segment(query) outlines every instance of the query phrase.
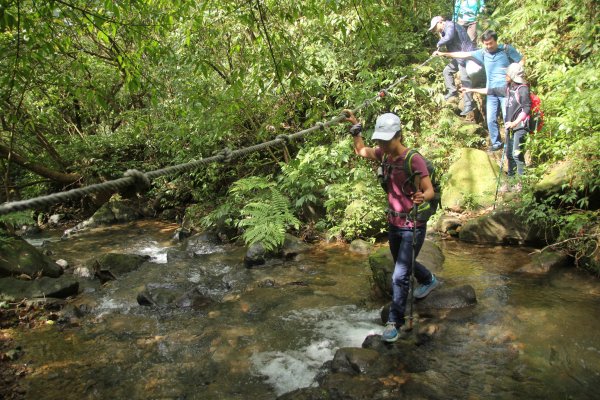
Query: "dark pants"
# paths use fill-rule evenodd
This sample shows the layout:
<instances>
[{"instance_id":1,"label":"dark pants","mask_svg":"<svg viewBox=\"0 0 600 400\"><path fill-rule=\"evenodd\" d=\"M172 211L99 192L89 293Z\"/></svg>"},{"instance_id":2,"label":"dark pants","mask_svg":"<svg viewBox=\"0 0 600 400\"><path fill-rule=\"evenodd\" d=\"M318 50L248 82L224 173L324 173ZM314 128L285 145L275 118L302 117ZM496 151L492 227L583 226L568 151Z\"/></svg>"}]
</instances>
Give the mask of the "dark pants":
<instances>
[{"instance_id":1,"label":"dark pants","mask_svg":"<svg viewBox=\"0 0 600 400\"><path fill-rule=\"evenodd\" d=\"M514 176L515 172L519 175L523 175L525 167L525 149L524 149L527 132L525 129L519 129L507 134L506 155L508 163L508 176Z\"/></svg>"},{"instance_id":2,"label":"dark pants","mask_svg":"<svg viewBox=\"0 0 600 400\"><path fill-rule=\"evenodd\" d=\"M460 64L456 59L452 59L446 66L443 71L444 81L445 79L445 85L449 93L458 93L457 89L454 83L454 76L456 72L460 72L460 77L462 86L466 88L471 88L471 80L466 70L465 66ZM464 108L468 109L472 107L472 102L473 94L470 92L463 94Z\"/></svg>"},{"instance_id":3,"label":"dark pants","mask_svg":"<svg viewBox=\"0 0 600 400\"><path fill-rule=\"evenodd\" d=\"M390 310L388 321L393 322L401 326L404 322L405 311L407 299L409 292L413 250L412 244L413 232L412 228L401 228L394 226L389 226L388 234L390 250L394 259L395 265L394 272L392 278L392 303ZM415 268L414 275L417 282L421 284L427 284L431 283L432 275L430 271L423 265L415 261ZM426 227L416 228L415 258L417 257L425 239L426 231Z\"/></svg>"}]
</instances>

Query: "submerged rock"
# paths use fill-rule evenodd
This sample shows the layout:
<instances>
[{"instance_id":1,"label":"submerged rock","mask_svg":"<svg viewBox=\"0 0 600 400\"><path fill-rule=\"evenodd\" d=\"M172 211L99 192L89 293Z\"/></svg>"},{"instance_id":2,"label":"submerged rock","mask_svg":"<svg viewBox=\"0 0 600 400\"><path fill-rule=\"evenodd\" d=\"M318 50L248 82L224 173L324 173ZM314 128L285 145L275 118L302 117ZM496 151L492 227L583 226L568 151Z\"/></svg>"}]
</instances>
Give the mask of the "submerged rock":
<instances>
[{"instance_id":1,"label":"submerged rock","mask_svg":"<svg viewBox=\"0 0 600 400\"><path fill-rule=\"evenodd\" d=\"M534 254L531 261L516 271L518 272L532 274L546 274L553 268L560 268L566 266L570 263L570 259L568 255L560 252L549 250L545 250Z\"/></svg>"},{"instance_id":2,"label":"submerged rock","mask_svg":"<svg viewBox=\"0 0 600 400\"><path fill-rule=\"evenodd\" d=\"M363 254L369 254L372 250L372 244L363 240L359 239L356 239L350 243L349 250L354 253Z\"/></svg>"}]
</instances>

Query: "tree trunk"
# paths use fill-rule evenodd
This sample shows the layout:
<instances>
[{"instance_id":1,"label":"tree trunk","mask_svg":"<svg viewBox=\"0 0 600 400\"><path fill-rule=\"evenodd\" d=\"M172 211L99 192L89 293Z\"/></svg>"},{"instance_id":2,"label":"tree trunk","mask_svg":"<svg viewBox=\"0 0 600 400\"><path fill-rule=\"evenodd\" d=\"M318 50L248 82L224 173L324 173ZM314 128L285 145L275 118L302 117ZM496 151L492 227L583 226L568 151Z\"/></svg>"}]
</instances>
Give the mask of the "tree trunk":
<instances>
[{"instance_id":1,"label":"tree trunk","mask_svg":"<svg viewBox=\"0 0 600 400\"><path fill-rule=\"evenodd\" d=\"M24 168L43 177L62 184L71 184L81 179L81 175L72 173L65 173L50 169L40 164L31 161L13 151L12 154L10 148L0 143L0 157L8 159L10 153L10 160Z\"/></svg>"}]
</instances>

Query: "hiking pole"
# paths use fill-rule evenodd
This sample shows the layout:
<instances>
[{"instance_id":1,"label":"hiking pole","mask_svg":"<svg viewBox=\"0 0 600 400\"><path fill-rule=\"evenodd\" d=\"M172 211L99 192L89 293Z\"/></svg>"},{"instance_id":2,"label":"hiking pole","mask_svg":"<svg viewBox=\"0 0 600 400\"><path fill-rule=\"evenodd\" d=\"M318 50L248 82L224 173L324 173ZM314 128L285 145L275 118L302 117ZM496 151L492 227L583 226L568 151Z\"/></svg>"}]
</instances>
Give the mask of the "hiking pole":
<instances>
[{"instance_id":1,"label":"hiking pole","mask_svg":"<svg viewBox=\"0 0 600 400\"><path fill-rule=\"evenodd\" d=\"M405 329L406 332L412 331L413 327L413 314L414 292L415 281L414 274L416 259L416 236L417 232L416 228L417 224L418 206L416 203L413 203L413 208L412 212L413 218L412 251L411 270L410 282L409 301L409 312L408 323ZM420 190L420 172L416 171L415 174L414 185L415 183L415 193Z\"/></svg>"},{"instance_id":2,"label":"hiking pole","mask_svg":"<svg viewBox=\"0 0 600 400\"><path fill-rule=\"evenodd\" d=\"M507 137L505 138L505 142L503 146L503 149L501 159L500 169L497 181L497 183L494 202L493 206L493 210L495 210L499 189L500 180L502 175L504 162L504 159L506 151L506 144L508 141L508 135L512 134L512 129L508 129L507 132Z\"/></svg>"}]
</instances>

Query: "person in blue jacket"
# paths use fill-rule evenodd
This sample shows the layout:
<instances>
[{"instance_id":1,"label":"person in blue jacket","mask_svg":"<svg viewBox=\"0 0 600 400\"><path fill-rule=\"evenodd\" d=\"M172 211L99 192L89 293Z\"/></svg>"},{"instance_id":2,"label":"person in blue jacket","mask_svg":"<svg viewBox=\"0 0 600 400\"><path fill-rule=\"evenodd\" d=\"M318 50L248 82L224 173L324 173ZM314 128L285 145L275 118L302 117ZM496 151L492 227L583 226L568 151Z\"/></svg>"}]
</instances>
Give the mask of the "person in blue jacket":
<instances>
[{"instance_id":1,"label":"person in blue jacket","mask_svg":"<svg viewBox=\"0 0 600 400\"><path fill-rule=\"evenodd\" d=\"M486 88L491 88L505 85L506 68L512 63L518 63L524 65L525 59L515 48L507 44L499 44L496 32L488 30L482 34L482 38L483 48L475 51L465 52L444 52L436 51L432 54L436 55L462 59L471 58L483 63L486 73ZM486 100L486 117L490 140L490 151L497 151L502 149L502 143L497 119L498 115L498 108L502 109L503 117L505 117L505 97L497 94L488 93Z\"/></svg>"},{"instance_id":2,"label":"person in blue jacket","mask_svg":"<svg viewBox=\"0 0 600 400\"><path fill-rule=\"evenodd\" d=\"M453 17L453 21L464 27L471 41L475 42L477 34L477 21L478 15L484 11L485 5L485 0L455 0L455 4Z\"/></svg>"},{"instance_id":3,"label":"person in blue jacket","mask_svg":"<svg viewBox=\"0 0 600 400\"><path fill-rule=\"evenodd\" d=\"M429 31L439 34L441 37L436 46L439 48L444 45L449 52L466 51L473 51L477 49L475 45L471 40L463 27L456 23L451 21L446 21L442 16L436 16L431 21ZM452 59L446 66L443 71L444 81L448 92L444 97L447 100L458 95L458 92L454 82L454 75L460 71L460 75L462 87L470 88L472 83L466 69L466 60L462 59ZM461 115L465 116L474 109L473 104L473 98L471 92L465 92L463 99L464 105Z\"/></svg>"}]
</instances>

